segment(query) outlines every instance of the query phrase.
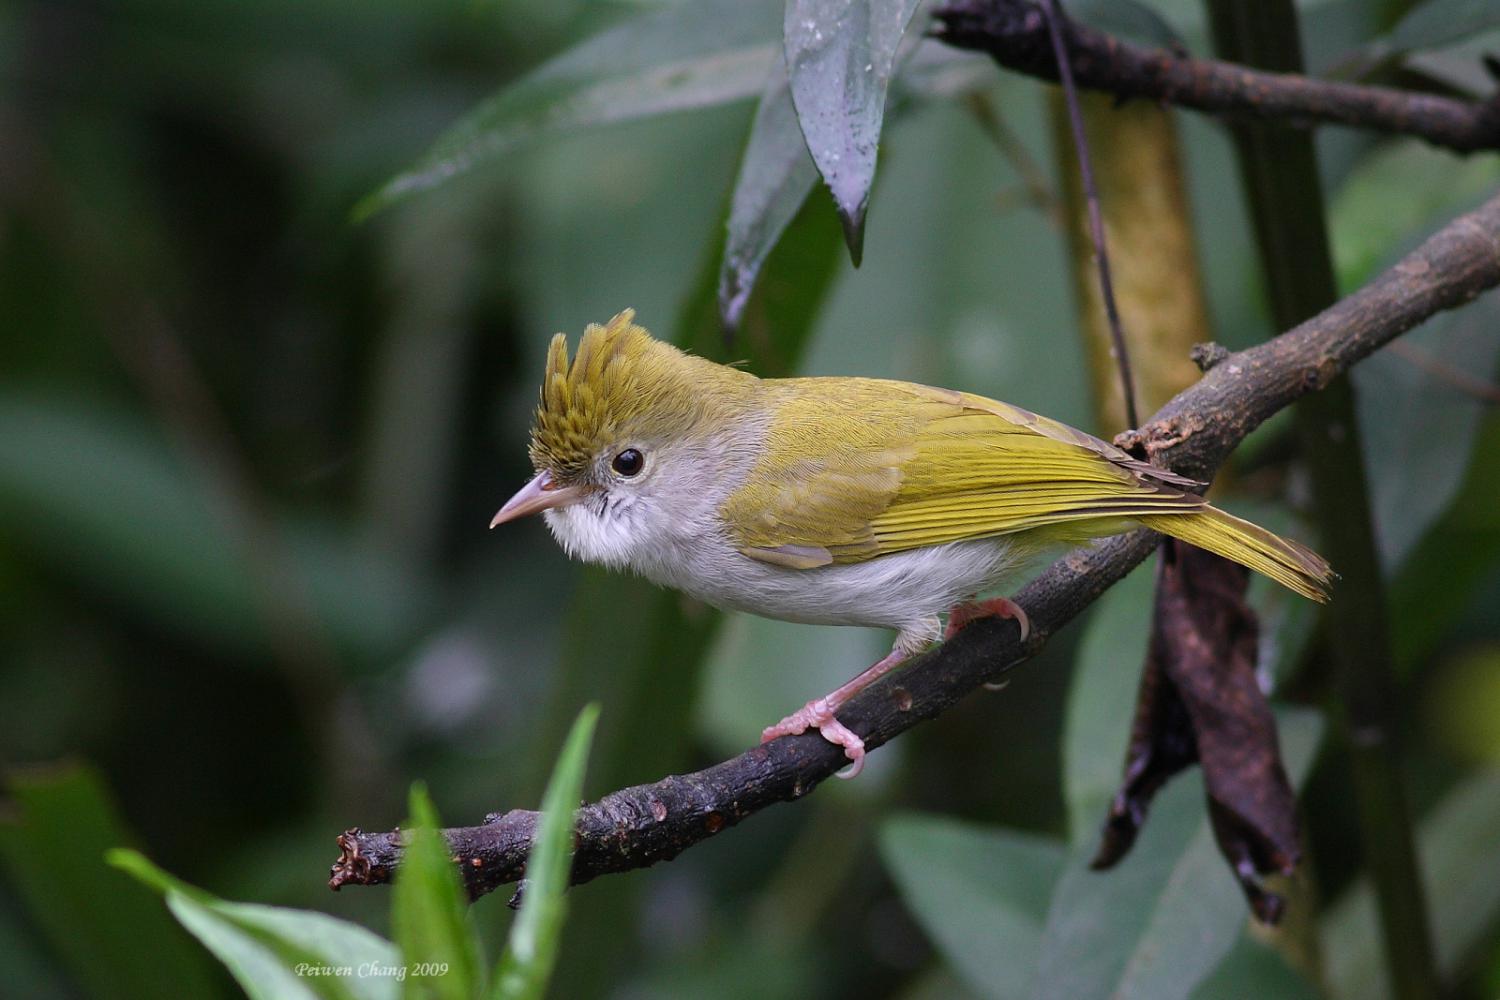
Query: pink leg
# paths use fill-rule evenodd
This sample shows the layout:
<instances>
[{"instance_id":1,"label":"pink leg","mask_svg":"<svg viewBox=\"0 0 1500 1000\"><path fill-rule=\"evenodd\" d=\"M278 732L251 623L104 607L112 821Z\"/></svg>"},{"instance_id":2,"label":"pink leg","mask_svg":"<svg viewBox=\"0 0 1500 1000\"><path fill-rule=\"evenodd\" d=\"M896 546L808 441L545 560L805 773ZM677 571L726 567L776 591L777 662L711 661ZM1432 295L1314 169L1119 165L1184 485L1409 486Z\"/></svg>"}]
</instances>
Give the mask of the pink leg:
<instances>
[{"instance_id":1,"label":"pink leg","mask_svg":"<svg viewBox=\"0 0 1500 1000\"><path fill-rule=\"evenodd\" d=\"M835 713L856 694L912 655L899 644L889 654L853 679L822 698L812 701L796 712L763 731L761 743L768 742L781 736L801 734L809 728L817 728L825 739L844 748L845 755L852 762L850 767L838 773L838 777L848 779L855 777L861 771L865 754L863 740L835 719Z\"/></svg>"},{"instance_id":2,"label":"pink leg","mask_svg":"<svg viewBox=\"0 0 1500 1000\"><path fill-rule=\"evenodd\" d=\"M957 605L950 611L947 625L944 634L944 641L949 640L967 625L976 620L987 617L998 617L1007 618L1017 621L1020 629L1020 639L1024 642L1030 634L1030 623L1025 611L1016 603L1005 597L999 597L980 602L966 601Z\"/></svg>"}]
</instances>

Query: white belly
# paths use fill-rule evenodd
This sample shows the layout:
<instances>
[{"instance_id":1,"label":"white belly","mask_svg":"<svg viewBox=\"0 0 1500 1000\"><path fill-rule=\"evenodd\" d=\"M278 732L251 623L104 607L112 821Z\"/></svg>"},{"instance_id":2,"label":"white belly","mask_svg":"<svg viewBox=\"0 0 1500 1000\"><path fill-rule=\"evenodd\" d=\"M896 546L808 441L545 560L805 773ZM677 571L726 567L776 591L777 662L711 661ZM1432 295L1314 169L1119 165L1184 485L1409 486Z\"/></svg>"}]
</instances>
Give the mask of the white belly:
<instances>
[{"instance_id":1,"label":"white belly","mask_svg":"<svg viewBox=\"0 0 1500 1000\"><path fill-rule=\"evenodd\" d=\"M670 561L638 567L646 577L716 606L777 619L810 624L855 625L913 629L968 597L993 587L1031 562L1006 538L954 543L882 556L863 562L799 570L756 561L733 550L721 551L708 560Z\"/></svg>"}]
</instances>

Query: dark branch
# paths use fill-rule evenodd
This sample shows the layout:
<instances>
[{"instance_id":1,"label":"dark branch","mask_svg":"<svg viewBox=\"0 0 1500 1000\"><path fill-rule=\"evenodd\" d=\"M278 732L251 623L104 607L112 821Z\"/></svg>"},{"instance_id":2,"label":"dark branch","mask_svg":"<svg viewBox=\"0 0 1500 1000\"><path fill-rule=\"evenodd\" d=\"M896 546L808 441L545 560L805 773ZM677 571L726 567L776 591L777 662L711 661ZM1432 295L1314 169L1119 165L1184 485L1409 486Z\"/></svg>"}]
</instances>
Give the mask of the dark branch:
<instances>
[{"instance_id":1,"label":"dark branch","mask_svg":"<svg viewBox=\"0 0 1500 1000\"><path fill-rule=\"evenodd\" d=\"M1259 71L1232 63L1198 58L1128 42L1069 20L1067 45L1073 76L1079 86L1109 92L1121 98L1143 97L1204 111L1307 124L1330 123L1414 136L1461 153L1500 148L1500 98L1478 102L1389 88L1319 80L1302 75ZM1045 10L1036 0L955 0L935 12L934 36L956 47L986 52L1007 69L1057 82L1059 65L1050 48Z\"/></svg>"},{"instance_id":2,"label":"dark branch","mask_svg":"<svg viewBox=\"0 0 1500 1000\"><path fill-rule=\"evenodd\" d=\"M1461 305L1500 282L1500 201L1500 197L1455 220L1369 284L1307 322L1261 345L1225 358L1121 443L1144 446L1158 463L1205 480L1251 430L1296 399L1323 386L1363 358L1436 313ZM814 732L776 740L702 771L614 792L578 812L574 883L663 861L768 806L803 796L847 763L841 751ZM1154 551L1156 535L1140 531L1072 552L1014 596L1029 614L1034 634L1022 645L1013 622L985 618L854 698L839 717L875 749L920 722L939 715L971 691L1034 655L1048 638ZM473 897L522 877L537 813L516 810L488 817L483 826L445 830ZM330 887L388 882L400 860L400 832L366 833L355 829L339 837L342 855L331 871Z\"/></svg>"}]
</instances>

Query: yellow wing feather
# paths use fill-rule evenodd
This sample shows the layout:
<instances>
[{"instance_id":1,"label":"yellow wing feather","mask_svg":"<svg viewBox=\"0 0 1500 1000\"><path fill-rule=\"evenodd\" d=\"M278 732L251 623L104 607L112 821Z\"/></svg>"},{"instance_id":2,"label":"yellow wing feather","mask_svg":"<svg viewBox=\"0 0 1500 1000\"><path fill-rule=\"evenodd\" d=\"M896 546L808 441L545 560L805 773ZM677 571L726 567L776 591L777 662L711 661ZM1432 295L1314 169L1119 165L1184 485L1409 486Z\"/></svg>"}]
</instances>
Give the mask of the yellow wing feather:
<instances>
[{"instance_id":1,"label":"yellow wing feather","mask_svg":"<svg viewBox=\"0 0 1500 1000\"><path fill-rule=\"evenodd\" d=\"M802 567L857 561L907 549L1079 522L1078 537L1109 532L1109 520L1203 507L1204 500L1164 484L1186 485L1191 482L1140 462L1097 439L1024 410L982 397L907 383L843 378L826 393L814 378L765 383L776 417L769 430L765 455L746 486L730 497L723 510L727 522L737 528L743 552L769 561ZM1083 523L1094 522L1100 531L1090 533Z\"/></svg>"}]
</instances>

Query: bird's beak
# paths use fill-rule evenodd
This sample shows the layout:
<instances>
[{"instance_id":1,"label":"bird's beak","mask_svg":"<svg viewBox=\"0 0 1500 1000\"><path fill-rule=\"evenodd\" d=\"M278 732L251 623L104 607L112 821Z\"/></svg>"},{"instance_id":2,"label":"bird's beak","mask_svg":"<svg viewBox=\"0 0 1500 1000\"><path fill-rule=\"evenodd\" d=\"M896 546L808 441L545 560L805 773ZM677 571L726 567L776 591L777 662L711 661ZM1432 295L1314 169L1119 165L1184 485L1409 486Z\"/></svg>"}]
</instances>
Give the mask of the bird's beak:
<instances>
[{"instance_id":1,"label":"bird's beak","mask_svg":"<svg viewBox=\"0 0 1500 1000\"><path fill-rule=\"evenodd\" d=\"M491 529L506 522L547 509L566 506L583 499L583 489L575 486L562 486L554 482L549 471L543 471L529 482L502 506L490 523Z\"/></svg>"}]
</instances>

